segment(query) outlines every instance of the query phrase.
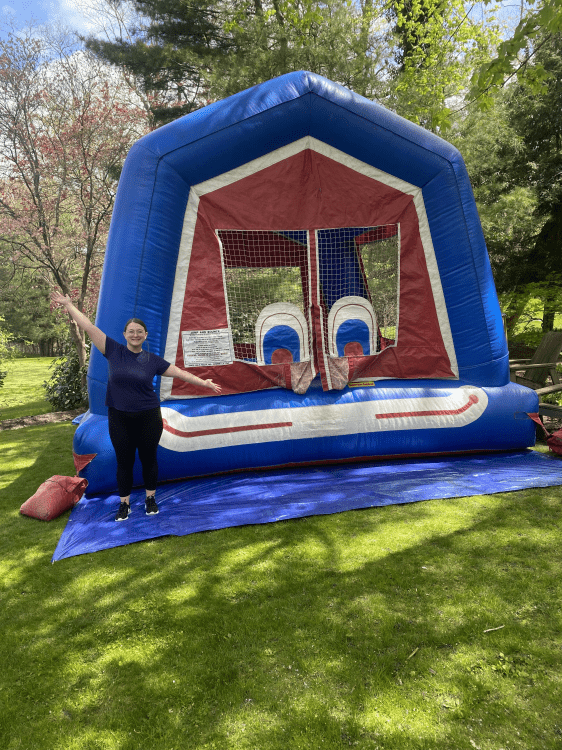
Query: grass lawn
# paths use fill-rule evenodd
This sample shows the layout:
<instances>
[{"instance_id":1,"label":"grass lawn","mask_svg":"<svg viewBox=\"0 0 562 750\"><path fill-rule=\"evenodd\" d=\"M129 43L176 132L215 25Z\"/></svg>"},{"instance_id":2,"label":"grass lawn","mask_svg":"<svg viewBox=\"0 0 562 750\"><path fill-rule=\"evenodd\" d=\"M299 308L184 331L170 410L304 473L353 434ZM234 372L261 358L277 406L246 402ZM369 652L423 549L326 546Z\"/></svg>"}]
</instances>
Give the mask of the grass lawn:
<instances>
[{"instance_id":1,"label":"grass lawn","mask_svg":"<svg viewBox=\"0 0 562 750\"><path fill-rule=\"evenodd\" d=\"M1 607L0 747L4 750L311 750L355 747L376 750L553 750L562 748L562 620L560 606L562 583L562 487L388 507L161 539L67 559L53 565L49 562L69 514L47 524L18 515L21 503L51 474L73 474L71 447L74 425L64 423L0 432L0 508L3 530L0 540Z\"/></svg>"},{"instance_id":2,"label":"grass lawn","mask_svg":"<svg viewBox=\"0 0 562 750\"><path fill-rule=\"evenodd\" d=\"M52 411L51 405L45 398L43 383L50 378L52 372L49 368L55 358L44 357L40 358L22 358L5 362L3 366L8 373L3 385L0 389L0 420L9 419L48 413Z\"/></svg>"}]
</instances>

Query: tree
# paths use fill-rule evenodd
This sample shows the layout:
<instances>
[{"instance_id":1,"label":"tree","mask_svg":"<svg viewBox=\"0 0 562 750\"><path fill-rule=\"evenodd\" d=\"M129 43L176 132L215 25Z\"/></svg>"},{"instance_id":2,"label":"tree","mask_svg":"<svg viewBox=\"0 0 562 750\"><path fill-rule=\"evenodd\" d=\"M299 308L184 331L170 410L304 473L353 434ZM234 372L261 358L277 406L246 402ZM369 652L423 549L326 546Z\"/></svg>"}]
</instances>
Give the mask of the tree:
<instances>
[{"instance_id":1,"label":"tree","mask_svg":"<svg viewBox=\"0 0 562 750\"><path fill-rule=\"evenodd\" d=\"M545 332L553 329L555 314L561 306L562 262L560 253L562 231L562 32L538 38L539 48L536 54L536 64L541 66L548 76L539 90L525 79L512 87L509 96L509 116L512 127L521 139L522 147L512 158L510 177L514 183L532 189L536 196L536 206L533 217L537 231L533 241L524 257L521 269L522 279L519 286L532 284L539 287L543 305L542 328Z\"/></svg>"},{"instance_id":2,"label":"tree","mask_svg":"<svg viewBox=\"0 0 562 750\"><path fill-rule=\"evenodd\" d=\"M400 114L436 132L450 129L452 110L447 101L455 97L462 97L475 67L490 57L491 51L499 40L499 30L492 15L485 12L484 3L475 3L469 9L462 0L396 0L390 5L389 17L394 24L396 43L394 58L395 62L396 96L395 107ZM479 15L473 11L476 6L481 10Z\"/></svg>"},{"instance_id":3,"label":"tree","mask_svg":"<svg viewBox=\"0 0 562 750\"><path fill-rule=\"evenodd\" d=\"M68 327L50 307L50 288L43 280L28 276L23 269L14 268L12 264L4 265L0 262L0 315L4 318L6 330L13 343L25 346L32 345L34 350L41 356L52 356L59 353L63 342L68 336ZM2 255L0 251L0 261L2 260Z\"/></svg>"},{"instance_id":4,"label":"tree","mask_svg":"<svg viewBox=\"0 0 562 750\"><path fill-rule=\"evenodd\" d=\"M223 97L282 74L303 69L323 75L365 96L384 96L388 88L383 72L390 52L390 36L384 22L384 5L370 0L353 3L348 0L297 0L274 0L267 5L258 0L238 0L225 10L225 29L230 36L232 48L228 56L217 60L212 72L210 92L215 98Z\"/></svg>"},{"instance_id":5,"label":"tree","mask_svg":"<svg viewBox=\"0 0 562 750\"><path fill-rule=\"evenodd\" d=\"M386 96L389 78L383 74L390 51L390 36L384 15L385 3L381 0L296 0L223 0L213 3L209 0L198 0L188 6L178 0L132 0L138 14L135 22L124 29L120 24L117 38L88 38L86 46L103 59L119 66L138 81L157 125L208 103L288 72L305 69L322 74L366 96ZM120 9L124 4L116 0L115 7ZM114 33L115 23L109 32Z\"/></svg>"},{"instance_id":6,"label":"tree","mask_svg":"<svg viewBox=\"0 0 562 750\"><path fill-rule=\"evenodd\" d=\"M4 362L12 357L12 353L9 346L10 340L9 335L6 330L4 324L4 319L0 316L0 388L3 387L4 381L7 374L6 370L1 369Z\"/></svg>"},{"instance_id":7,"label":"tree","mask_svg":"<svg viewBox=\"0 0 562 750\"><path fill-rule=\"evenodd\" d=\"M533 323L540 318L543 332L553 329L555 313L562 309L562 261L560 255L562 236L562 119L562 34L548 36L545 42L540 38L536 61L549 75L539 91L525 80L494 92L493 105L487 110L472 109L460 124L455 140L464 156L473 186L492 263L496 284L508 322L508 331L510 335L532 308Z\"/></svg>"},{"instance_id":8,"label":"tree","mask_svg":"<svg viewBox=\"0 0 562 750\"><path fill-rule=\"evenodd\" d=\"M521 20L510 37L499 44L493 59L482 62L473 74L468 99L477 102L482 109L492 106L494 91L504 86L515 77L529 88L538 93L548 73L540 61L534 58L543 45L548 43L551 38L562 31L562 3L558 0L538 0L535 8L524 13L525 0L521 0ZM527 0L531 6L535 6L535 0Z\"/></svg>"},{"instance_id":9,"label":"tree","mask_svg":"<svg viewBox=\"0 0 562 750\"><path fill-rule=\"evenodd\" d=\"M104 249L121 164L130 146L147 128L146 116L138 102L127 99L128 92L117 77L98 61L75 49L64 34L39 38L30 32L9 33L0 43L0 152L2 156L2 171L0 175L0 250L4 255L4 263L71 295L78 308L92 315L96 301ZM70 331L82 365L86 358L84 333L72 323Z\"/></svg>"},{"instance_id":10,"label":"tree","mask_svg":"<svg viewBox=\"0 0 562 750\"><path fill-rule=\"evenodd\" d=\"M104 38L97 36L83 39L86 47L100 59L117 66L123 70L134 88L139 91L150 114L153 127L188 113L206 103L208 79L207 74L212 62L230 48L230 41L223 31L223 15L212 0L194 0L188 4L180 0L132 0L127 4L122 0L114 0L109 5L114 23L109 25ZM119 16L125 5L135 13Z\"/></svg>"}]
</instances>

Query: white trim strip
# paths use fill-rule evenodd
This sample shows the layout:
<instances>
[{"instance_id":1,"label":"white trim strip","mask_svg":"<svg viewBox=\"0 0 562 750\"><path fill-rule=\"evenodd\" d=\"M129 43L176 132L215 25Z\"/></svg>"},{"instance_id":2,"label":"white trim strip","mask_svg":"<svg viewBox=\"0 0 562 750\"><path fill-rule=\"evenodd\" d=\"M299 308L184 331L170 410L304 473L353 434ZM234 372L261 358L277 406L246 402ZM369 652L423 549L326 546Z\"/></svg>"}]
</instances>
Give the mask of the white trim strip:
<instances>
[{"instance_id":1,"label":"white trim strip","mask_svg":"<svg viewBox=\"0 0 562 750\"><path fill-rule=\"evenodd\" d=\"M198 215L200 197L196 190L191 188L185 213L177 260L168 327L164 359L175 365L179 340L186 283L190 264L195 227ZM161 378L160 383L160 400L162 401L170 398L173 384L173 378Z\"/></svg>"},{"instance_id":2,"label":"white trim strip","mask_svg":"<svg viewBox=\"0 0 562 750\"><path fill-rule=\"evenodd\" d=\"M394 398L370 401L235 412L194 417L188 416L168 407L161 407L165 425L160 444L164 448L178 452L186 452L242 445L259 444L272 442L404 430L456 428L466 426L479 418L487 408L488 398L484 390L471 386L457 389L446 395L426 396L419 398Z\"/></svg>"}]
</instances>

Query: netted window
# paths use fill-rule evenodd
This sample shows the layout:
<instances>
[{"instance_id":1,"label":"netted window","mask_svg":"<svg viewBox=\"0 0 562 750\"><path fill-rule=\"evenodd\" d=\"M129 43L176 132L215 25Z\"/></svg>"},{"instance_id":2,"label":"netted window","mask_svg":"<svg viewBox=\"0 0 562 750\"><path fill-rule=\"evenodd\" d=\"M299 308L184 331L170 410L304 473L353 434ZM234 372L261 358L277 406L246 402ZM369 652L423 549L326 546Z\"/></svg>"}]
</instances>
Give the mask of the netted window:
<instances>
[{"instance_id":1,"label":"netted window","mask_svg":"<svg viewBox=\"0 0 562 750\"><path fill-rule=\"evenodd\" d=\"M379 236L364 242L356 240L365 278L368 288L370 300L376 314L379 332L388 345L396 341L398 322L399 277L399 255L400 247L398 226L393 224L375 229ZM397 232L391 236L384 236L384 230L388 231L394 226Z\"/></svg>"},{"instance_id":2,"label":"netted window","mask_svg":"<svg viewBox=\"0 0 562 750\"><path fill-rule=\"evenodd\" d=\"M362 297L371 303L376 317L379 338L377 350L393 344L397 336L399 277L399 254L400 248L399 225L394 224L375 227L360 227L317 230L321 303L324 309L326 330L328 312L337 301L344 297L353 296Z\"/></svg>"},{"instance_id":3,"label":"netted window","mask_svg":"<svg viewBox=\"0 0 562 750\"><path fill-rule=\"evenodd\" d=\"M235 358L256 362L255 326L260 312L269 304L280 302L292 303L305 313L308 305L308 296L305 289L308 272L307 233L302 231L218 230L217 235L221 243L229 318L233 341Z\"/></svg>"}]
</instances>

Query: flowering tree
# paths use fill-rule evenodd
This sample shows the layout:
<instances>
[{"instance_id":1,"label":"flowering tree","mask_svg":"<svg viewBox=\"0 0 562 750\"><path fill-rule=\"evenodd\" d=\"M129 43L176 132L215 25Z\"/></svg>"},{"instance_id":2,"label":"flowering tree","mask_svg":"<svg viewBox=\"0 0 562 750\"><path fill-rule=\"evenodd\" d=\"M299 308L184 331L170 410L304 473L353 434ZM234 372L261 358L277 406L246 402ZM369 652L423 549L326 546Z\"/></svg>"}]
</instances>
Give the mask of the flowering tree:
<instances>
[{"instance_id":1,"label":"flowering tree","mask_svg":"<svg viewBox=\"0 0 562 750\"><path fill-rule=\"evenodd\" d=\"M8 34L5 40L0 40L0 245L12 265L47 281L72 297L75 305L90 316L95 306L105 246L118 178L123 160L132 143L147 131L147 118L144 110L121 82L118 73L83 52L78 53L64 33L39 37L29 31ZM86 361L84 333L71 322L71 333L82 365Z\"/></svg>"}]
</instances>

